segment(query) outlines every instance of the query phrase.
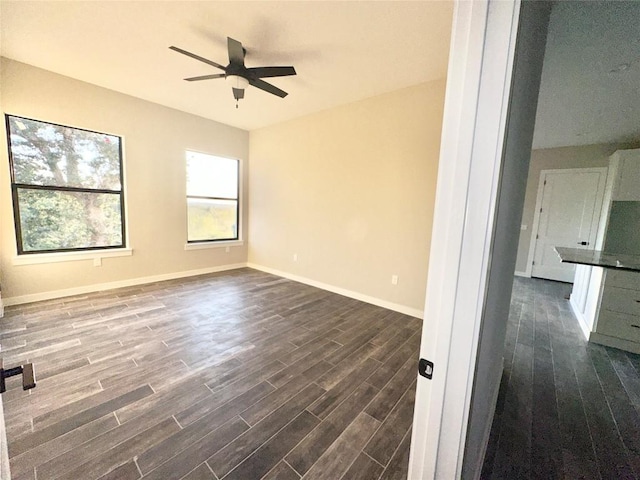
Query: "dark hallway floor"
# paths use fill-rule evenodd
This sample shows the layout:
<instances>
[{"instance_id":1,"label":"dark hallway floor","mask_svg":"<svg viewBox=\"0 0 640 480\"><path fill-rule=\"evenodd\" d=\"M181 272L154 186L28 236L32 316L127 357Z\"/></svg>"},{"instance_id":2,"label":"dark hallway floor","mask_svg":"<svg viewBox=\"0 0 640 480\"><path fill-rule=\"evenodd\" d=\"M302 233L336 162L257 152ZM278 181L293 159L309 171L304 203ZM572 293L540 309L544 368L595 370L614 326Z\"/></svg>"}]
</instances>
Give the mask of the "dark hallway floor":
<instances>
[{"instance_id":1,"label":"dark hallway floor","mask_svg":"<svg viewBox=\"0 0 640 480\"><path fill-rule=\"evenodd\" d=\"M542 280L515 278L505 345L505 364L497 406L482 474L482 479L640 479L640 356L614 349L587 343L565 297L570 291L572 285Z\"/></svg>"}]
</instances>

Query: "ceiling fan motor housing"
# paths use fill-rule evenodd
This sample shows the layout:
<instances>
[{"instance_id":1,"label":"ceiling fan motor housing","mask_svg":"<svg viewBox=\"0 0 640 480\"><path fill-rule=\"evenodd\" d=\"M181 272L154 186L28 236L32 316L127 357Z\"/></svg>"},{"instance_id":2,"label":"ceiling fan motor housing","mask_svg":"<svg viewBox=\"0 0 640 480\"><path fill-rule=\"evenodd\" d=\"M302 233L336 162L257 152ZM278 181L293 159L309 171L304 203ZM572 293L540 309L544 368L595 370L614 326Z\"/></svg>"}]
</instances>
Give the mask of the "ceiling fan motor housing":
<instances>
[{"instance_id":1,"label":"ceiling fan motor housing","mask_svg":"<svg viewBox=\"0 0 640 480\"><path fill-rule=\"evenodd\" d=\"M261 78L297 75L293 66L276 66L247 68L244 64L244 58L247 50L238 41L228 37L228 42L229 64L225 67L213 61L174 46L168 47L173 50L207 64L223 70L225 73L186 78L187 81L193 81L208 80L218 78L226 78L231 84L234 96L236 101L244 97L244 89L251 85L257 88L282 98L287 97L287 92L280 89L269 83L266 82Z\"/></svg>"}]
</instances>

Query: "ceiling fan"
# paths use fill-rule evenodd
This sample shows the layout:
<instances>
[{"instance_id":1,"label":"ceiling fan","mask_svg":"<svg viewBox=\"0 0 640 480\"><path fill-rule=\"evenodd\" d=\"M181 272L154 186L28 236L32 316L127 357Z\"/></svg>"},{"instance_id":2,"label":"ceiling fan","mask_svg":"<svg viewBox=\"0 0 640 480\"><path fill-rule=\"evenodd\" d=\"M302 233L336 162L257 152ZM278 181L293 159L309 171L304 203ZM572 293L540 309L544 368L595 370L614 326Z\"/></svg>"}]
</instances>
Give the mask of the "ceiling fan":
<instances>
[{"instance_id":1,"label":"ceiling fan","mask_svg":"<svg viewBox=\"0 0 640 480\"><path fill-rule=\"evenodd\" d=\"M229 64L224 66L175 46L169 46L170 49L220 69L225 73L214 74L185 78L186 81L196 81L220 78L225 78L231 83L234 97L236 100L236 109L238 100L244 98L244 89L250 85L282 98L288 95L288 93L261 79L264 78L297 75L293 66L275 66L247 68L244 63L246 51L240 42L227 36Z\"/></svg>"}]
</instances>

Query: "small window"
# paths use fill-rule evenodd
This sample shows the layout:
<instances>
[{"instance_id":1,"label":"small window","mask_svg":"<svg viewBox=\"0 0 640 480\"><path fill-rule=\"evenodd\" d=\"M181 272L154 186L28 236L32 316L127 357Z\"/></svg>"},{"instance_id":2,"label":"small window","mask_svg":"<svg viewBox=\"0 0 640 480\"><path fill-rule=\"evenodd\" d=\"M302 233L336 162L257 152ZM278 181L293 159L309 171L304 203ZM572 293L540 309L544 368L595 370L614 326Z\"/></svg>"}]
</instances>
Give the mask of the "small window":
<instances>
[{"instance_id":1,"label":"small window","mask_svg":"<svg viewBox=\"0 0 640 480\"><path fill-rule=\"evenodd\" d=\"M239 161L206 154L187 151L187 200L188 222L188 242L226 241L239 239Z\"/></svg>"},{"instance_id":2,"label":"small window","mask_svg":"<svg viewBox=\"0 0 640 480\"><path fill-rule=\"evenodd\" d=\"M6 114L6 122L9 139L9 153L14 214L18 254L121 248L125 246L124 201L122 171L122 139L117 136L14 116Z\"/></svg>"}]
</instances>

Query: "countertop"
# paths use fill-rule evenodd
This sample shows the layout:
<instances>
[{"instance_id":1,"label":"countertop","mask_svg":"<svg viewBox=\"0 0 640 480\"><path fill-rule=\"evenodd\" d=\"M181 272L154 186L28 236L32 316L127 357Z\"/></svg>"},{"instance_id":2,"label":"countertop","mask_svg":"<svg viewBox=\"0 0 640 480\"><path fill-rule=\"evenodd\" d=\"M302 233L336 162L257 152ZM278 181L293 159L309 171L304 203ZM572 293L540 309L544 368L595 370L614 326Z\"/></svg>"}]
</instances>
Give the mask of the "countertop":
<instances>
[{"instance_id":1,"label":"countertop","mask_svg":"<svg viewBox=\"0 0 640 480\"><path fill-rule=\"evenodd\" d=\"M561 247L555 247L555 250L561 259L562 262L567 263L580 264L631 271L640 272L640 256L609 253L603 251Z\"/></svg>"}]
</instances>

